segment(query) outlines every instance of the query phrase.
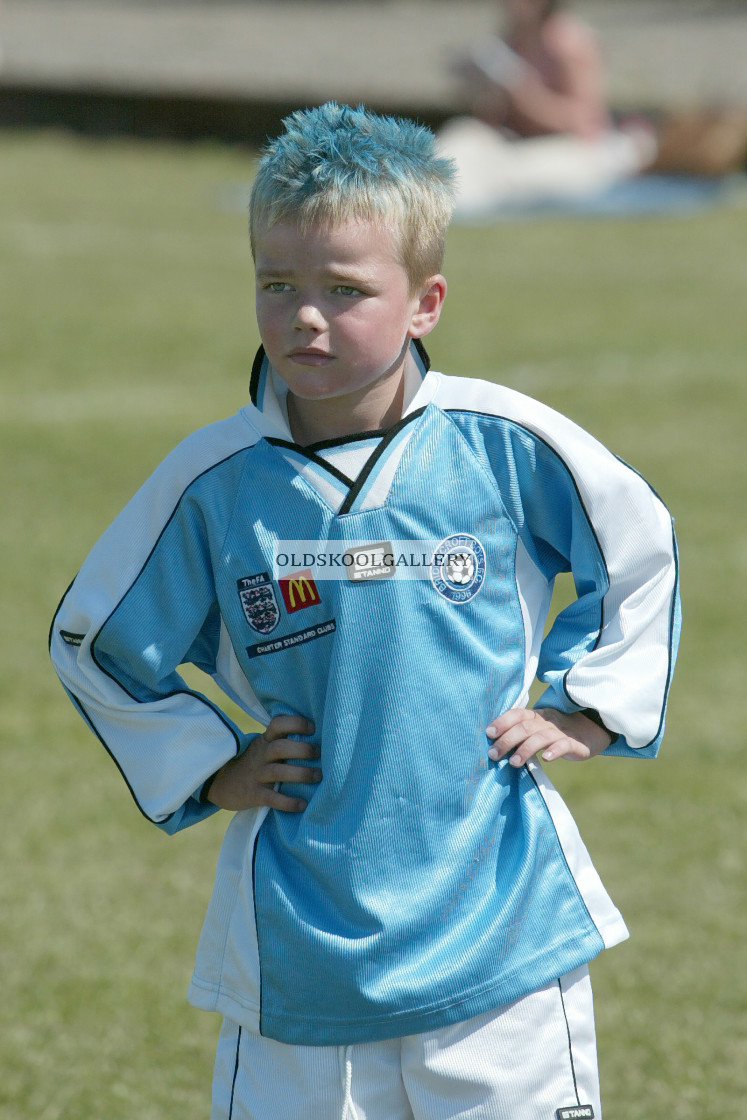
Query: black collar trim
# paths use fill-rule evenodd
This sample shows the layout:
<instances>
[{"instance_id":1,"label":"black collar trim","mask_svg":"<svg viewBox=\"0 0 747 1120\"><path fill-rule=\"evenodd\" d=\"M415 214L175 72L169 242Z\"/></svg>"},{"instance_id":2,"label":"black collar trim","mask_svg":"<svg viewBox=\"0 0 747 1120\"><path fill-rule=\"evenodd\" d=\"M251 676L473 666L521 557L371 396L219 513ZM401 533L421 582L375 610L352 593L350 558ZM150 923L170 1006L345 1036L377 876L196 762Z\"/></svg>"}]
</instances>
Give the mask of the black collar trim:
<instances>
[{"instance_id":1,"label":"black collar trim","mask_svg":"<svg viewBox=\"0 0 747 1120\"><path fill-rule=\"evenodd\" d=\"M313 449L309 447L303 447L290 441L274 437L265 437L267 442L275 446L289 449L305 457L325 470L340 481L348 488L354 486L354 481L333 465L315 453Z\"/></svg>"},{"instance_id":2,"label":"black collar trim","mask_svg":"<svg viewBox=\"0 0 747 1120\"><path fill-rule=\"evenodd\" d=\"M379 444L373 451L348 494L338 512L338 516L348 513L377 463L395 437L404 427L413 422L421 416L425 410L426 405L406 415L385 433Z\"/></svg>"}]
</instances>

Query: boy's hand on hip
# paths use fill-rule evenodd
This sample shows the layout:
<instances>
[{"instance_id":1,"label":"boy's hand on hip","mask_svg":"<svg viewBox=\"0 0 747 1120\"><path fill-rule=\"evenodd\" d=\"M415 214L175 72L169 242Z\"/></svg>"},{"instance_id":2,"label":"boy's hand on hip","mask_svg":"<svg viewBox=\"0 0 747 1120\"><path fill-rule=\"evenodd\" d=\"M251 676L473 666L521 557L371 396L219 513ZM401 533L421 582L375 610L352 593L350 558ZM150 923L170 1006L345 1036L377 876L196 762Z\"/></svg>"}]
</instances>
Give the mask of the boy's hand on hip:
<instances>
[{"instance_id":1,"label":"boy's hand on hip","mask_svg":"<svg viewBox=\"0 0 747 1120\"><path fill-rule=\"evenodd\" d=\"M275 716L261 735L251 741L245 752L225 764L213 778L205 798L225 810L236 811L262 806L289 812L300 812L308 806L306 800L286 795L272 788L279 782L318 783L323 775L318 768L291 764L287 759L314 760L320 756L317 744L285 738L292 734L308 735L314 733L314 724L302 716Z\"/></svg>"},{"instance_id":2,"label":"boy's hand on hip","mask_svg":"<svg viewBox=\"0 0 747 1120\"><path fill-rule=\"evenodd\" d=\"M529 709L510 709L487 726L486 735L494 741L487 753L494 762L510 754L509 763L518 769L538 753L547 762L562 757L571 760L585 760L602 752L612 741L611 734L580 712L564 713L551 708Z\"/></svg>"}]
</instances>

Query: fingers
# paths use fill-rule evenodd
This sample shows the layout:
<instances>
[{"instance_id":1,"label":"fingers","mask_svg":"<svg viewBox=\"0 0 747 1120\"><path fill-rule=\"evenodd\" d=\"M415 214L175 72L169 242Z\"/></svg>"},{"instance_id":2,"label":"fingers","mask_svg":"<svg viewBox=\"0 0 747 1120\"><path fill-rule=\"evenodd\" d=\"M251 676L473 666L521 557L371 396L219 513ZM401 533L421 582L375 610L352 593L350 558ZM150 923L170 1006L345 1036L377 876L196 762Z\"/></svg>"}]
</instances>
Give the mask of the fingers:
<instances>
[{"instance_id":1,"label":"fingers","mask_svg":"<svg viewBox=\"0 0 747 1120\"><path fill-rule=\"evenodd\" d=\"M313 760L319 757L319 749L316 743L305 741L280 738L267 742L262 734L252 741L249 748L253 753L254 757L269 762L284 760L289 758L296 759Z\"/></svg>"},{"instance_id":2,"label":"fingers","mask_svg":"<svg viewBox=\"0 0 747 1120\"><path fill-rule=\"evenodd\" d=\"M314 733L315 727L312 721L301 716L291 715L280 715L272 718L261 736L267 743L291 734L308 735Z\"/></svg>"},{"instance_id":3,"label":"fingers","mask_svg":"<svg viewBox=\"0 0 747 1120\"><path fill-rule=\"evenodd\" d=\"M586 744L578 739L563 725L570 720L561 713L548 709L537 710L529 709L512 709L491 722L485 732L494 742L488 751L489 758L497 761L509 755L509 764L516 768L523 766L529 759L541 753L544 760L551 761L557 758L564 757L580 760L590 757L590 751Z\"/></svg>"},{"instance_id":4,"label":"fingers","mask_svg":"<svg viewBox=\"0 0 747 1120\"><path fill-rule=\"evenodd\" d=\"M486 729L486 733L490 738L497 739L514 727L524 722L529 718L534 717L535 711L531 709L517 708L505 712L500 716L493 719Z\"/></svg>"},{"instance_id":5,"label":"fingers","mask_svg":"<svg viewBox=\"0 0 747 1120\"><path fill-rule=\"evenodd\" d=\"M512 709L491 722L486 731L487 736L493 740L493 744L489 749L488 754L491 759L497 761L524 746L526 750L513 754L509 760L516 767L523 765L527 758L545 745L544 740L539 736L543 729L542 722L538 720L534 711L529 709Z\"/></svg>"},{"instance_id":6,"label":"fingers","mask_svg":"<svg viewBox=\"0 0 747 1120\"><path fill-rule=\"evenodd\" d=\"M304 798L290 796L274 788L281 783L316 784L322 780L322 772L318 767L303 765L304 761L312 762L319 757L319 746L306 740L290 739L286 735L308 735L314 732L314 722L300 716L289 715L274 717L263 733L252 739L243 753L226 763L214 776L208 790L207 799L222 808L234 811L264 806L288 812L299 812L306 808L308 802Z\"/></svg>"},{"instance_id":7,"label":"fingers","mask_svg":"<svg viewBox=\"0 0 747 1120\"><path fill-rule=\"evenodd\" d=\"M261 795L261 800L257 803L276 810L293 813L301 813L307 806L307 801L302 798L294 798L279 792L270 787L264 790Z\"/></svg>"},{"instance_id":8,"label":"fingers","mask_svg":"<svg viewBox=\"0 0 747 1120\"><path fill-rule=\"evenodd\" d=\"M289 715L274 717L263 734L251 743L247 752L252 757L247 763L251 768L251 776L261 803L282 811L299 812L307 807L306 799L289 796L273 788L280 783L317 784L322 780L322 772L319 768L299 765L286 759L315 761L319 756L318 745L307 741L284 738L291 734L312 734L315 728L313 722L303 717Z\"/></svg>"},{"instance_id":9,"label":"fingers","mask_svg":"<svg viewBox=\"0 0 747 1120\"><path fill-rule=\"evenodd\" d=\"M254 780L261 785L274 785L278 783L318 783L322 777L321 769L276 762L269 762L265 764L257 766L254 771Z\"/></svg>"}]
</instances>

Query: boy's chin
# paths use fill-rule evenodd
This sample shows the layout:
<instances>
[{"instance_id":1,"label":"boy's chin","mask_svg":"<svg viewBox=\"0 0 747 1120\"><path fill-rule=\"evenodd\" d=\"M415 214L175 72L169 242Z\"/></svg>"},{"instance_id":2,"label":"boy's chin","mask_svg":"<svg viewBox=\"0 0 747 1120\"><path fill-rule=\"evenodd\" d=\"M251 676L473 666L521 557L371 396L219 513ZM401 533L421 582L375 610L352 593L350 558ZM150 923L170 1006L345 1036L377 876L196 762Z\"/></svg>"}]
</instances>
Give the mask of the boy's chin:
<instances>
[{"instance_id":1,"label":"boy's chin","mask_svg":"<svg viewBox=\"0 0 747 1120\"><path fill-rule=\"evenodd\" d=\"M312 402L328 400L345 395L345 391L336 386L288 386L289 395L300 402Z\"/></svg>"},{"instance_id":2,"label":"boy's chin","mask_svg":"<svg viewBox=\"0 0 747 1120\"><path fill-rule=\"evenodd\" d=\"M340 397L357 396L366 390L369 386L365 384L360 386L342 383L339 374L335 375L332 371L328 370L311 372L301 377L297 376L287 382L289 394L301 401L310 402L319 402ZM372 387L376 382L371 382Z\"/></svg>"}]
</instances>

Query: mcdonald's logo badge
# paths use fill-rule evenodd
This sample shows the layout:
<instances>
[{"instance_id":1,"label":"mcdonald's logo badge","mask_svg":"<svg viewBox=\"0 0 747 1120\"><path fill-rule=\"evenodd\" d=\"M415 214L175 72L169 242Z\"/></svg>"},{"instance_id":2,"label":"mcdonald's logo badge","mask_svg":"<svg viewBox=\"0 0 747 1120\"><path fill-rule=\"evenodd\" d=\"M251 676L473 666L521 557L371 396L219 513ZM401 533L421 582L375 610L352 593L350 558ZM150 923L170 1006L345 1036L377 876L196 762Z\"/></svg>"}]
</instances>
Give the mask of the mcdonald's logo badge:
<instances>
[{"instance_id":1,"label":"mcdonald's logo badge","mask_svg":"<svg viewBox=\"0 0 747 1120\"><path fill-rule=\"evenodd\" d=\"M279 580L279 584L284 604L289 614L320 603L321 599L310 569L306 568Z\"/></svg>"}]
</instances>

